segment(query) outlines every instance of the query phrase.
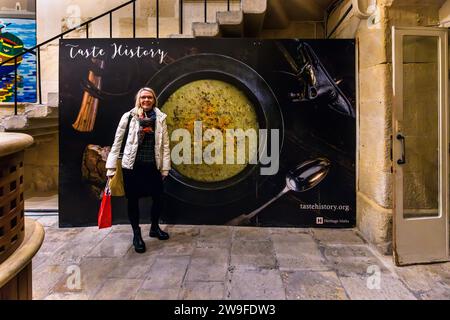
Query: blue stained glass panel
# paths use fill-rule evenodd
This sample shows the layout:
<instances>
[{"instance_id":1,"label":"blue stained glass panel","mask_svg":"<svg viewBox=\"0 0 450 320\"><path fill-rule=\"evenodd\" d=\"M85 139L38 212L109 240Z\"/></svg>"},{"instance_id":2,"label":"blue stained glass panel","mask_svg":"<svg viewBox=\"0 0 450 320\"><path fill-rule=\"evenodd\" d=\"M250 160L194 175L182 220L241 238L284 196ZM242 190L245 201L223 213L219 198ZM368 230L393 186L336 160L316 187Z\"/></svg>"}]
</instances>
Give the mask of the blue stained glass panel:
<instances>
[{"instance_id":1,"label":"blue stained glass panel","mask_svg":"<svg viewBox=\"0 0 450 320\"><path fill-rule=\"evenodd\" d=\"M11 34L19 38L25 49L36 46L36 21L32 19L18 19L0 18L0 25L1 29L0 36L3 40L0 44L0 61L4 61L9 58L8 51L8 46ZM36 102L37 98L37 90L36 85L37 81L36 72L36 56L31 53L26 53L23 58L17 69L17 102ZM4 65L0 67L0 103L7 103L14 102L14 67Z\"/></svg>"}]
</instances>

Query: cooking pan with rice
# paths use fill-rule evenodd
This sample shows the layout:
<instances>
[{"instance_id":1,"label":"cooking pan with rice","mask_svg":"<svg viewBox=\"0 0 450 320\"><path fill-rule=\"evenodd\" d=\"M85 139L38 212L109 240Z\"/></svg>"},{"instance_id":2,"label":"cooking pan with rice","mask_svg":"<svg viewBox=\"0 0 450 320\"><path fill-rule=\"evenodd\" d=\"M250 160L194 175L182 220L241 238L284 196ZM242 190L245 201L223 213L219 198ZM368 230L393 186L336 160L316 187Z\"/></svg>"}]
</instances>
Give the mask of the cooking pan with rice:
<instances>
[{"instance_id":1,"label":"cooking pan with rice","mask_svg":"<svg viewBox=\"0 0 450 320\"><path fill-rule=\"evenodd\" d=\"M216 129L221 131L225 137L225 130L240 128L244 130L279 129L279 144L281 153L284 129L282 116L277 99L266 81L251 67L233 58L217 54L197 54L182 58L162 68L145 84L155 89L158 96L159 108L168 115L167 122L170 137L173 131L179 128L188 129L192 138L192 148L194 148L194 121L201 121L203 132L208 129ZM224 164L193 163L193 152L191 152L191 164L172 164L172 169L165 183L166 192L179 200L198 205L220 205L237 201L255 190L256 186L268 177L260 175L260 163L253 164L249 158L251 146L246 138L245 163L225 164L226 140L223 144ZM269 133L266 141L257 141L256 148L264 148L271 144ZM178 143L171 141L171 149ZM202 152L208 144L203 142Z\"/></svg>"}]
</instances>

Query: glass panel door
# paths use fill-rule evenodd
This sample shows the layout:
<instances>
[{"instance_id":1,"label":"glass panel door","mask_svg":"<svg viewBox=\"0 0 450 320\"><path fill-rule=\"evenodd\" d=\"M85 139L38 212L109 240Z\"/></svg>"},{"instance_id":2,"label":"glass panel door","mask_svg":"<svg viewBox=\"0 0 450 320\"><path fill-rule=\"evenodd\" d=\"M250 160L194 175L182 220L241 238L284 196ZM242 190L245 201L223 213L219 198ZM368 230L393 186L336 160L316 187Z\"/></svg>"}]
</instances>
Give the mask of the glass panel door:
<instances>
[{"instance_id":1,"label":"glass panel door","mask_svg":"<svg viewBox=\"0 0 450 320\"><path fill-rule=\"evenodd\" d=\"M448 134L447 79L448 68L447 59L447 30L438 28L393 28L393 60L394 80L393 137L394 205L394 257L398 265L449 260L448 228Z\"/></svg>"}]
</instances>

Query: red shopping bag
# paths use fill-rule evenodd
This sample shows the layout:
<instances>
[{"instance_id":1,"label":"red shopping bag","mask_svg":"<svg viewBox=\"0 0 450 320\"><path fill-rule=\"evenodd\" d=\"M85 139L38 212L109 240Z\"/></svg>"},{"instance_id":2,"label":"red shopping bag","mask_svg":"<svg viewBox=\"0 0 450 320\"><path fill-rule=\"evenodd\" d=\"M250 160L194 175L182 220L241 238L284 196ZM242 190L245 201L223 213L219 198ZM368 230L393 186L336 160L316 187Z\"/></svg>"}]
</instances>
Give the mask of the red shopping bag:
<instances>
[{"instance_id":1,"label":"red shopping bag","mask_svg":"<svg viewBox=\"0 0 450 320\"><path fill-rule=\"evenodd\" d=\"M111 193L108 184L107 184L103 193L101 205L98 214L98 225L99 229L111 227L112 225L112 218L111 197Z\"/></svg>"}]
</instances>

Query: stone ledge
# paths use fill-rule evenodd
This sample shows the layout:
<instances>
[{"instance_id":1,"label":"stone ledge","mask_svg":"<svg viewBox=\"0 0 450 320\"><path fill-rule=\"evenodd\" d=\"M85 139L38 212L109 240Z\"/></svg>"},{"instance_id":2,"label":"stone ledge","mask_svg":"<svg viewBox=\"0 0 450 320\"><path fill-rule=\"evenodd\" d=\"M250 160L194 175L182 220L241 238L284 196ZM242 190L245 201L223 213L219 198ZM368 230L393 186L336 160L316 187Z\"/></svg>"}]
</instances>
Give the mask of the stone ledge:
<instances>
[{"instance_id":1,"label":"stone ledge","mask_svg":"<svg viewBox=\"0 0 450 320\"><path fill-rule=\"evenodd\" d=\"M170 34L169 33L168 38L194 38L194 36L189 34Z\"/></svg>"},{"instance_id":2,"label":"stone ledge","mask_svg":"<svg viewBox=\"0 0 450 320\"><path fill-rule=\"evenodd\" d=\"M24 114L7 116L0 120L0 132L19 132L28 134L34 137L39 137L44 136L44 137L58 133L58 107L54 107L38 104L29 104L25 106Z\"/></svg>"},{"instance_id":3,"label":"stone ledge","mask_svg":"<svg viewBox=\"0 0 450 320\"><path fill-rule=\"evenodd\" d=\"M0 156L4 156L21 151L33 144L33 138L29 135L18 133L2 133L0 136Z\"/></svg>"},{"instance_id":4,"label":"stone ledge","mask_svg":"<svg viewBox=\"0 0 450 320\"><path fill-rule=\"evenodd\" d=\"M58 118L58 112L59 108L54 106L50 106L42 104L28 104L30 105L25 105L25 115L26 115L30 118L45 118L43 117L52 118Z\"/></svg>"},{"instance_id":5,"label":"stone ledge","mask_svg":"<svg viewBox=\"0 0 450 320\"><path fill-rule=\"evenodd\" d=\"M387 97L391 97L392 86L391 82L392 76L392 68L390 64L379 64L369 67L360 68L359 73L360 97L360 101L387 100Z\"/></svg>"}]
</instances>

